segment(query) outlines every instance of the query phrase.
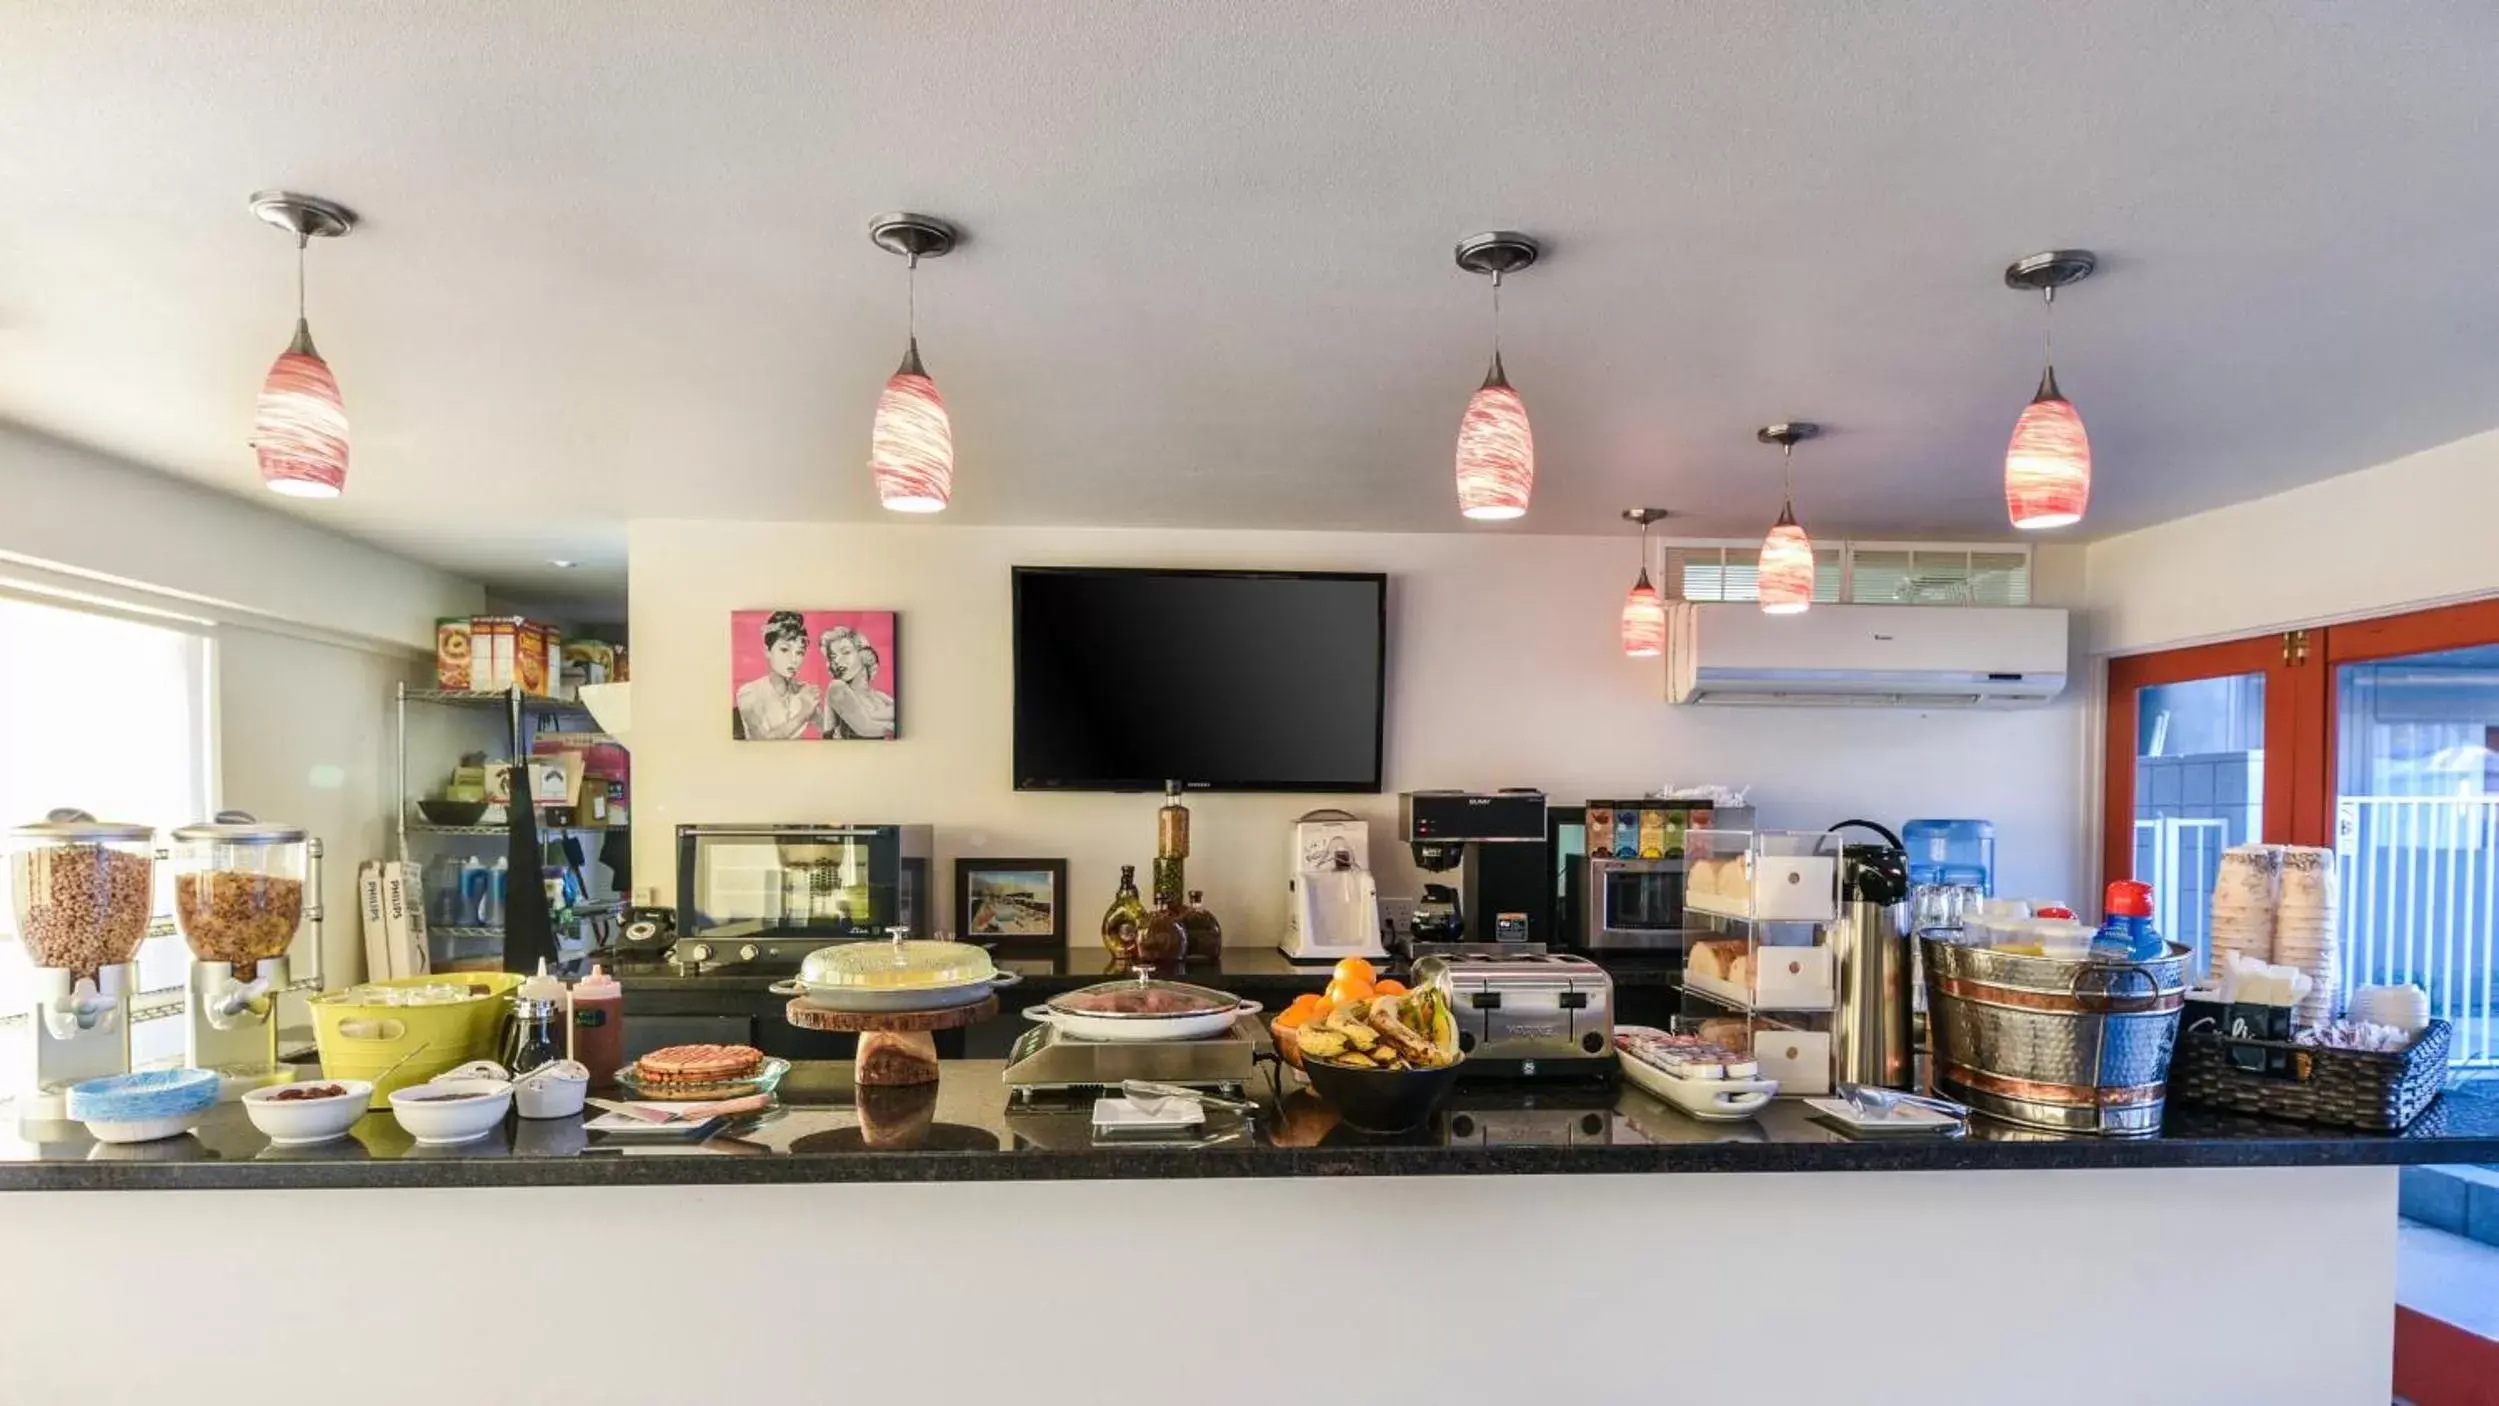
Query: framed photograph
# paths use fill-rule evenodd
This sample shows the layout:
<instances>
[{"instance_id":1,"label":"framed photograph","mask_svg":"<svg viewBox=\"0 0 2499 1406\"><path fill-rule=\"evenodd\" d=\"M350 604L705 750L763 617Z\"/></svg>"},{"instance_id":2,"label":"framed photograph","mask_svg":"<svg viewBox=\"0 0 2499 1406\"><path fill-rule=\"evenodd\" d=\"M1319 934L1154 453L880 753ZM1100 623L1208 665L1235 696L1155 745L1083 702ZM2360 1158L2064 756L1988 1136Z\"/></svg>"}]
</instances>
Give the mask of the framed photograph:
<instances>
[{"instance_id":1,"label":"framed photograph","mask_svg":"<svg viewBox=\"0 0 2499 1406\"><path fill-rule=\"evenodd\" d=\"M1066 912L1067 862L1063 859L999 859L986 857L957 859L955 866L955 919L960 942L1066 940Z\"/></svg>"},{"instance_id":2,"label":"framed photograph","mask_svg":"<svg viewBox=\"0 0 2499 1406\"><path fill-rule=\"evenodd\" d=\"M742 741L823 740L892 740L899 735L900 654L897 613L890 611L767 609L731 612L732 737Z\"/></svg>"}]
</instances>

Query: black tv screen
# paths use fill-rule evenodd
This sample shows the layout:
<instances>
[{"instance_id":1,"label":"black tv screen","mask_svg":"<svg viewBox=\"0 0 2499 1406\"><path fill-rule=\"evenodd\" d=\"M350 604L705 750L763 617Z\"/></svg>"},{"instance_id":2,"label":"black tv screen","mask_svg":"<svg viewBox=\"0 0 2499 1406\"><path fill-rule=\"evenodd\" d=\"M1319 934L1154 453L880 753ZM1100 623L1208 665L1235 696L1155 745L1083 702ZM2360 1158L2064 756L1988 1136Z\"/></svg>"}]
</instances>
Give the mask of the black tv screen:
<instances>
[{"instance_id":1,"label":"black tv screen","mask_svg":"<svg viewBox=\"0 0 2499 1406\"><path fill-rule=\"evenodd\" d=\"M1381 786L1386 577L1379 574L1017 567L1014 571L1014 776L1017 789L1150 790L1176 779L1194 788L1286 792L1377 792Z\"/></svg>"}]
</instances>

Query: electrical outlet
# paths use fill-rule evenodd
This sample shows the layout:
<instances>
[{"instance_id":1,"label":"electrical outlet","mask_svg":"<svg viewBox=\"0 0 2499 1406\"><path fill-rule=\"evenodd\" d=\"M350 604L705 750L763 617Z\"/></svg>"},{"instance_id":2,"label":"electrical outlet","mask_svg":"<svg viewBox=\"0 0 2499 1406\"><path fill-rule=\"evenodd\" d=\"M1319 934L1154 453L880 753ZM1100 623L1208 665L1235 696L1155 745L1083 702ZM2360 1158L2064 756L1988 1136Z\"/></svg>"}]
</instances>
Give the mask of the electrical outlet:
<instances>
[{"instance_id":1,"label":"electrical outlet","mask_svg":"<svg viewBox=\"0 0 2499 1406\"><path fill-rule=\"evenodd\" d=\"M1382 896L1377 901L1381 919L1383 945L1393 952L1404 950L1410 944L1412 920L1418 903L1417 898Z\"/></svg>"}]
</instances>

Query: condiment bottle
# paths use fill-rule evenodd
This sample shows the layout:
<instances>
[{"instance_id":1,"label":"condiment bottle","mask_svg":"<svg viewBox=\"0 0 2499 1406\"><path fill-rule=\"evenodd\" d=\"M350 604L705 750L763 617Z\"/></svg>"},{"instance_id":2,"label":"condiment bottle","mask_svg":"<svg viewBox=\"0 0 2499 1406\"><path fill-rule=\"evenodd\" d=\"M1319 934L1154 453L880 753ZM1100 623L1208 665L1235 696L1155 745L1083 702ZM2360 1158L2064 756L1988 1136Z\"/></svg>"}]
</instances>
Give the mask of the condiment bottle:
<instances>
[{"instance_id":1,"label":"condiment bottle","mask_svg":"<svg viewBox=\"0 0 2499 1406\"><path fill-rule=\"evenodd\" d=\"M1123 865L1121 869L1121 880L1113 902L1105 914L1101 929L1104 946L1114 960L1124 965L1137 961L1139 944L1148 915L1135 883L1135 865Z\"/></svg>"},{"instance_id":2,"label":"condiment bottle","mask_svg":"<svg viewBox=\"0 0 2499 1406\"><path fill-rule=\"evenodd\" d=\"M587 1067L592 1087L609 1086L623 1062L624 1009L621 984L595 963L588 974L572 987L572 1058Z\"/></svg>"},{"instance_id":3,"label":"condiment bottle","mask_svg":"<svg viewBox=\"0 0 2499 1406\"><path fill-rule=\"evenodd\" d=\"M516 1076L565 1057L566 1035L560 1013L568 995L562 982L548 971L545 959L540 959L536 973L524 979L512 997L501 1062Z\"/></svg>"}]
</instances>

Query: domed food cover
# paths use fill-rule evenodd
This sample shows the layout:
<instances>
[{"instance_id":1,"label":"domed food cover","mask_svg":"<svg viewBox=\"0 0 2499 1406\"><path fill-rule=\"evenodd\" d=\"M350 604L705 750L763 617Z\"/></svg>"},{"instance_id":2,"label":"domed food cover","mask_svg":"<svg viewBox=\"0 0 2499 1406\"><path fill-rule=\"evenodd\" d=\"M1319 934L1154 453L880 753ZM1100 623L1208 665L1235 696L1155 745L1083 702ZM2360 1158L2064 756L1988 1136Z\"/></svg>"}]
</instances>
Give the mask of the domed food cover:
<instances>
[{"instance_id":1,"label":"domed food cover","mask_svg":"<svg viewBox=\"0 0 2499 1406\"><path fill-rule=\"evenodd\" d=\"M1052 1024L1063 1034L1086 1040L1133 1041L1207 1038L1230 1032L1239 1016L1258 1013L1260 1005L1228 993L1179 982L1155 979L1142 970L1136 979L1098 984L1063 994L1025 1011L1027 1018Z\"/></svg>"},{"instance_id":2,"label":"domed food cover","mask_svg":"<svg viewBox=\"0 0 2499 1406\"><path fill-rule=\"evenodd\" d=\"M994 979L998 973L986 949L957 941L898 938L889 941L836 944L814 950L803 961L799 981L806 989L827 991L910 991L965 986Z\"/></svg>"},{"instance_id":3,"label":"domed food cover","mask_svg":"<svg viewBox=\"0 0 2499 1406\"><path fill-rule=\"evenodd\" d=\"M1241 1000L1235 995L1185 983L1155 979L1141 974L1137 979L1101 983L1058 995L1046 1003L1050 1009L1059 1013L1125 1019L1182 1016L1235 1012Z\"/></svg>"}]
</instances>

